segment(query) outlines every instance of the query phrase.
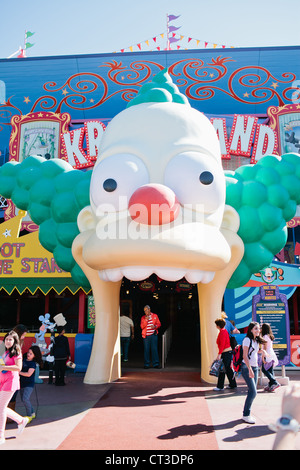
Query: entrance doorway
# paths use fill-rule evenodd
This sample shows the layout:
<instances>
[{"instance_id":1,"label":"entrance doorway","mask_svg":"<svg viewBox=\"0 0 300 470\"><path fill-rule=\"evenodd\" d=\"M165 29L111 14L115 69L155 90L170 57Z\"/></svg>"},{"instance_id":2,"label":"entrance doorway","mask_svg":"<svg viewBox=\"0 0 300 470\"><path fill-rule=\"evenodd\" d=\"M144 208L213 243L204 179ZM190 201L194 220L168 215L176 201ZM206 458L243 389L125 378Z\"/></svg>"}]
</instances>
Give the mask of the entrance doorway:
<instances>
[{"instance_id":1,"label":"entrance doorway","mask_svg":"<svg viewBox=\"0 0 300 470\"><path fill-rule=\"evenodd\" d=\"M200 338L198 296L197 286L187 283L184 279L178 282L171 282L160 280L155 274L143 282L135 282L123 279L121 290L121 310L132 318L135 330L135 336L130 345L128 364L122 363L122 367L130 368L143 367L143 343L141 335L140 322L145 304L150 306L152 312L158 315L162 325L159 334L159 350L161 356L163 336L169 335L168 351L165 363L163 364L166 369L175 368L181 368L185 369L192 368L200 371Z\"/></svg>"}]
</instances>

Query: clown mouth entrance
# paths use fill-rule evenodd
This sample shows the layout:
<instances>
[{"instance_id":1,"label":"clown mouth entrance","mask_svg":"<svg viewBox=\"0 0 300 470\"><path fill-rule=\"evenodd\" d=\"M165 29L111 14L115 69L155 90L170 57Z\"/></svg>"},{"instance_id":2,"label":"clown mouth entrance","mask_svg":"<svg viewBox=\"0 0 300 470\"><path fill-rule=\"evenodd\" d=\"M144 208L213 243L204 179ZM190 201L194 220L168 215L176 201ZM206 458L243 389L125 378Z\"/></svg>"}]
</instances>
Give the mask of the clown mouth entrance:
<instances>
[{"instance_id":1,"label":"clown mouth entrance","mask_svg":"<svg viewBox=\"0 0 300 470\"><path fill-rule=\"evenodd\" d=\"M120 295L121 304L120 309L122 313L130 317L134 324L134 338L130 343L128 359L125 363L122 357L122 369L143 368L143 342L141 334L140 322L144 312L144 306L149 304L152 312L157 314L161 322L161 327L159 331L158 346L162 369L192 369L200 371L201 358L200 353L200 324L197 285L188 283L185 279L175 282L161 280L155 274L146 280L139 282L130 281L123 277Z\"/></svg>"}]
</instances>

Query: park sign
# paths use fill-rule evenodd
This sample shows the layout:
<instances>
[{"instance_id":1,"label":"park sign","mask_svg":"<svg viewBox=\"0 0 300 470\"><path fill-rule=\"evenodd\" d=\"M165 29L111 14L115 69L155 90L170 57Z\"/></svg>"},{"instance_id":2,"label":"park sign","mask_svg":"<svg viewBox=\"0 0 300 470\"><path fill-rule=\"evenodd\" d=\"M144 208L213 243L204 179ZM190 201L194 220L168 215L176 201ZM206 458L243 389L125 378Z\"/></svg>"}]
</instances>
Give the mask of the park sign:
<instances>
[{"instance_id":1,"label":"park sign","mask_svg":"<svg viewBox=\"0 0 300 470\"><path fill-rule=\"evenodd\" d=\"M26 212L20 210L16 216L1 224L0 243L0 277L1 281L10 278L48 278L52 279L53 277L70 278L70 273L63 271L56 263L53 257L53 254L46 250L40 243L38 236L38 230L19 237L20 226L21 228L22 218L26 216Z\"/></svg>"},{"instance_id":2,"label":"park sign","mask_svg":"<svg viewBox=\"0 0 300 470\"><path fill-rule=\"evenodd\" d=\"M278 365L281 366L286 365L290 363L291 350L290 345L290 326L288 304L286 295L280 293L278 286L272 285L264 285L260 287L259 294L253 296L252 305L253 320L258 322L261 326L264 322L270 324L274 336L273 347L278 359Z\"/></svg>"},{"instance_id":3,"label":"park sign","mask_svg":"<svg viewBox=\"0 0 300 470\"><path fill-rule=\"evenodd\" d=\"M10 160L21 162L31 155L38 155L47 159L60 158L68 162L73 168L82 170L93 167L101 148L101 142L107 126L100 120L96 119L85 120L82 127L72 128L73 124L69 113L33 112L23 116L16 115L12 117L11 122L12 129L9 146ZM232 119L227 116L214 116L209 118L216 131L219 140L222 160L228 160L241 156L249 158L249 163L256 163L265 155L277 153L277 131L265 124L260 124L256 116L234 114L230 133L226 132Z\"/></svg>"}]
</instances>

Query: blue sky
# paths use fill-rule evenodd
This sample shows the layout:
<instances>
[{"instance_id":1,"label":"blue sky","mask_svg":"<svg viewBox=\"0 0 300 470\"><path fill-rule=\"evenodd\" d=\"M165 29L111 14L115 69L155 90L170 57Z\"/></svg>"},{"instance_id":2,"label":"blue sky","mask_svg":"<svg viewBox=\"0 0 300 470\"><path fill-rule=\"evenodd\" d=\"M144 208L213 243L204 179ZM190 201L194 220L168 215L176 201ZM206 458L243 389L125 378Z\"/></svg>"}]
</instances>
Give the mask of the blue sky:
<instances>
[{"instance_id":1,"label":"blue sky","mask_svg":"<svg viewBox=\"0 0 300 470\"><path fill-rule=\"evenodd\" d=\"M300 45L299 19L300 15L300 0L290 0L286 3L281 0L254 0L250 1L236 0L84 0L15 0L11 2L0 0L1 23L0 34L0 58L6 58L15 52L24 42L25 29L35 33L28 41L35 45L27 50L27 57L42 56L118 52L123 49L127 52L138 50L137 44L141 44L141 50L156 50L156 47L165 47L166 36L159 36L167 31L167 13L181 16L170 24L179 28L176 37L183 36L182 40L175 42L173 48L195 48L204 47L204 40L210 48L215 44L219 47L225 46L243 47ZM157 37L156 43L152 37Z\"/></svg>"}]
</instances>

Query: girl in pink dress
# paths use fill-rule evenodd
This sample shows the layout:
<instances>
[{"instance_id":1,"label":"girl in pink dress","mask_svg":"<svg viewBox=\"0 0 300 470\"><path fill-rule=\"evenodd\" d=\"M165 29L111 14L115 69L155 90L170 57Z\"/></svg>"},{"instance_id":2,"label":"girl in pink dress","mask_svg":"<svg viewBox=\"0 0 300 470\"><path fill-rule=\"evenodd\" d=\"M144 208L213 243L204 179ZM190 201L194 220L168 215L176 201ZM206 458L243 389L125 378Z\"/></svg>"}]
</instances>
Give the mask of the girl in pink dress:
<instances>
[{"instance_id":1,"label":"girl in pink dress","mask_svg":"<svg viewBox=\"0 0 300 470\"><path fill-rule=\"evenodd\" d=\"M20 386L19 373L22 368L22 356L19 342L19 338L16 332L12 331L4 337L5 352L2 356L0 362L0 445L5 442L4 434L5 430L6 418L8 417L18 424L18 434L22 432L29 420L26 416L25 419L7 406L16 390L19 390Z\"/></svg>"}]
</instances>

